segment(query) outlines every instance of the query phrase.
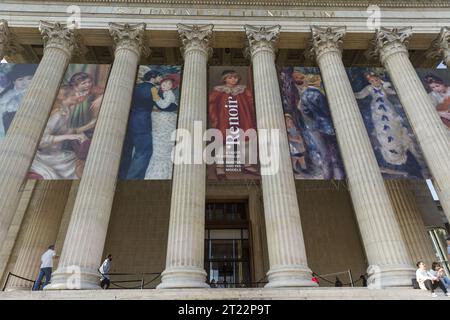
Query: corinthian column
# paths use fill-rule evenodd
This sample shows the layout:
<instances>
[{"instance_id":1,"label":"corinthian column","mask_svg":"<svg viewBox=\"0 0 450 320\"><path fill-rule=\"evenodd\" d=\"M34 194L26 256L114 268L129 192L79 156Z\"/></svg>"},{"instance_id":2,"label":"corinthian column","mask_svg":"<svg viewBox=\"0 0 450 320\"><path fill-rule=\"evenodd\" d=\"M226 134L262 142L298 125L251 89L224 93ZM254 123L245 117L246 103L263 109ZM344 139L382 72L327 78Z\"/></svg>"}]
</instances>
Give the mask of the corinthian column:
<instances>
[{"instance_id":1,"label":"corinthian column","mask_svg":"<svg viewBox=\"0 0 450 320\"><path fill-rule=\"evenodd\" d=\"M406 246L385 186L350 83L342 61L341 47L345 33L345 27L331 28L312 27L312 52L320 68L327 95L339 145L345 168L353 204L367 258L373 272L370 276L369 282L374 285L383 286L410 286L413 270Z\"/></svg>"},{"instance_id":2,"label":"corinthian column","mask_svg":"<svg viewBox=\"0 0 450 320\"><path fill-rule=\"evenodd\" d=\"M409 38L412 34L412 28L392 29L381 28L377 31L374 39L372 43L372 51L368 51L370 56L379 56L382 63L388 71L400 99L416 136L432 174L441 204L448 219L450 219L450 137L422 83L408 57L408 52L407 47ZM444 47L443 51L448 52Z\"/></svg>"},{"instance_id":3,"label":"corinthian column","mask_svg":"<svg viewBox=\"0 0 450 320\"><path fill-rule=\"evenodd\" d=\"M0 245L4 240L18 204L20 196L19 190L26 176L32 161L42 133L44 129L61 81L75 46L75 40L73 30L67 28L58 23L53 24L42 21L39 28L44 40L45 47L43 57L10 127L5 138L0 145Z\"/></svg>"},{"instance_id":4,"label":"corinthian column","mask_svg":"<svg viewBox=\"0 0 450 320\"><path fill-rule=\"evenodd\" d=\"M417 204L413 186L408 180L400 180L387 180L386 184L403 236L412 262L425 261L430 267L432 262L436 259L430 238L427 234L426 228L421 215L420 209Z\"/></svg>"},{"instance_id":5,"label":"corinthian column","mask_svg":"<svg viewBox=\"0 0 450 320\"><path fill-rule=\"evenodd\" d=\"M437 60L443 60L446 65L450 67L450 29L447 27L443 27L440 32L438 36L432 43L431 47L427 50L426 55L428 59Z\"/></svg>"},{"instance_id":6,"label":"corinthian column","mask_svg":"<svg viewBox=\"0 0 450 320\"><path fill-rule=\"evenodd\" d=\"M24 49L17 43L17 42L14 35L10 32L7 21L3 19L0 19L0 62L6 56L13 55Z\"/></svg>"},{"instance_id":7,"label":"corinthian column","mask_svg":"<svg viewBox=\"0 0 450 320\"><path fill-rule=\"evenodd\" d=\"M53 277L52 284L45 289L92 289L99 288L99 275L97 270L101 260L113 201L122 149L139 59L143 50L145 24L129 25L122 25L111 23L109 30L116 44L114 61L107 85L91 145L78 191L58 267ZM72 276L73 271L76 275Z\"/></svg>"},{"instance_id":8,"label":"corinthian column","mask_svg":"<svg viewBox=\"0 0 450 320\"><path fill-rule=\"evenodd\" d=\"M206 276L204 269L204 236L205 204L205 184L206 166L204 162L191 164L183 163L174 165L173 181L166 263L166 267L162 275L162 280L157 289L178 288L199 288L208 287L205 282ZM199 25L189 26L178 24L178 31L183 47L184 62L183 77L178 124L178 128L194 136L194 123L200 124L204 133L206 127L207 115L207 62L212 50L209 45L214 25L198 26ZM175 147L175 153L179 154L180 150L186 146L178 142ZM194 154L190 152L187 156L194 158ZM177 142L181 138L177 132ZM206 142L202 142L202 151Z\"/></svg>"},{"instance_id":9,"label":"corinthian column","mask_svg":"<svg viewBox=\"0 0 450 320\"><path fill-rule=\"evenodd\" d=\"M312 286L316 285L311 280L311 271L308 267L294 178L287 136L275 62L276 44L279 36L280 26L266 27L255 27L247 25L245 27L248 43L247 53L251 56L253 67L253 72L257 123L258 127L258 141L260 154L269 155L268 143L274 143L274 141L267 141L265 133L273 133L278 134L279 154L273 155L272 164L278 163L278 168L266 170L262 165L262 184L270 269L267 274L269 282L265 287L295 287Z\"/></svg>"}]
</instances>

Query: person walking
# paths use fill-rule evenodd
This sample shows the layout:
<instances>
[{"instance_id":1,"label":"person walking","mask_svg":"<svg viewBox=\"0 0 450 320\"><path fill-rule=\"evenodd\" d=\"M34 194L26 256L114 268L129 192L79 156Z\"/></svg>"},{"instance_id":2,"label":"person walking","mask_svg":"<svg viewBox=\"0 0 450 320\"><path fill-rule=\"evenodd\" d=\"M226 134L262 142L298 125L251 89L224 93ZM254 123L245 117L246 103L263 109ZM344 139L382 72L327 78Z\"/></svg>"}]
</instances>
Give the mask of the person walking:
<instances>
[{"instance_id":1,"label":"person walking","mask_svg":"<svg viewBox=\"0 0 450 320\"><path fill-rule=\"evenodd\" d=\"M56 254L54 245L50 245L47 250L41 257L41 262L40 271L37 279L32 289L34 291L40 290L40 286L44 276L45 276L45 282L42 287L43 288L50 283L53 266L53 259L56 258L60 258Z\"/></svg>"},{"instance_id":2,"label":"person walking","mask_svg":"<svg viewBox=\"0 0 450 320\"><path fill-rule=\"evenodd\" d=\"M102 289L108 289L110 285L110 277L109 272L111 268L112 256L110 253L105 260L99 268L99 271L101 274L102 275L100 279L101 283L100 285Z\"/></svg>"}]
</instances>

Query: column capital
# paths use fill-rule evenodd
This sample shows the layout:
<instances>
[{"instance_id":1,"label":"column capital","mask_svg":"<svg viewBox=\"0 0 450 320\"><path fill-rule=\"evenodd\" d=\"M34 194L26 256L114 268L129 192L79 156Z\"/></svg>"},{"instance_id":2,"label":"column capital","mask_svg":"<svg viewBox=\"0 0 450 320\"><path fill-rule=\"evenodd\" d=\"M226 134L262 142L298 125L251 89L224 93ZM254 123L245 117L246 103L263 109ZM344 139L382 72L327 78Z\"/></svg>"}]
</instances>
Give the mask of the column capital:
<instances>
[{"instance_id":1,"label":"column capital","mask_svg":"<svg viewBox=\"0 0 450 320\"><path fill-rule=\"evenodd\" d=\"M277 51L277 47L281 26L279 25L271 26L267 27L263 26L259 27L257 26L245 25L244 28L246 33L247 41L245 50L245 54L251 59L256 53L263 51L269 51L275 54Z\"/></svg>"},{"instance_id":2,"label":"column capital","mask_svg":"<svg viewBox=\"0 0 450 320\"><path fill-rule=\"evenodd\" d=\"M308 59L316 60L320 58L323 54L331 52L336 52L340 55L342 54L342 50L343 40L345 36L346 31L346 27L329 27L311 26L311 34L310 47L306 50L305 55Z\"/></svg>"},{"instance_id":3,"label":"column capital","mask_svg":"<svg viewBox=\"0 0 450 320\"><path fill-rule=\"evenodd\" d=\"M368 51L366 51L366 56L370 59L375 59L379 57L383 65L387 58L393 54L400 53L404 53L408 55L408 48L409 40L412 35L412 27L397 28L393 28L393 29L381 27L380 29L376 30L374 38L371 41Z\"/></svg>"},{"instance_id":4,"label":"column capital","mask_svg":"<svg viewBox=\"0 0 450 320\"><path fill-rule=\"evenodd\" d=\"M0 20L0 59L7 55L13 55L21 51L23 51L23 47L18 43L14 34L10 31L7 20L1 19Z\"/></svg>"},{"instance_id":5,"label":"column capital","mask_svg":"<svg viewBox=\"0 0 450 320\"><path fill-rule=\"evenodd\" d=\"M57 22L53 23L46 21L40 21L39 30L41 34L44 41L44 51L48 48L54 48L59 49L63 51L70 57L72 56L74 51L80 51L82 47L79 42L79 38L76 35L75 29L63 24Z\"/></svg>"},{"instance_id":6,"label":"column capital","mask_svg":"<svg viewBox=\"0 0 450 320\"><path fill-rule=\"evenodd\" d=\"M438 60L443 59L446 64L450 61L450 28L446 27L442 27L440 33L437 38L433 40L431 45L429 49L425 52L427 59Z\"/></svg>"},{"instance_id":7,"label":"column capital","mask_svg":"<svg viewBox=\"0 0 450 320\"><path fill-rule=\"evenodd\" d=\"M212 54L212 49L210 45L212 39L214 26L212 24L206 25L193 25L191 26L179 23L177 26L179 37L182 45L181 51L184 57L188 51L194 50L198 50L204 52L209 58Z\"/></svg>"},{"instance_id":8,"label":"column capital","mask_svg":"<svg viewBox=\"0 0 450 320\"><path fill-rule=\"evenodd\" d=\"M122 49L134 51L138 56L142 55L147 57L150 53L150 50L146 44L146 41L144 33L146 28L146 23L132 24L120 24L111 22L109 25L109 32L114 41L115 51Z\"/></svg>"}]
</instances>

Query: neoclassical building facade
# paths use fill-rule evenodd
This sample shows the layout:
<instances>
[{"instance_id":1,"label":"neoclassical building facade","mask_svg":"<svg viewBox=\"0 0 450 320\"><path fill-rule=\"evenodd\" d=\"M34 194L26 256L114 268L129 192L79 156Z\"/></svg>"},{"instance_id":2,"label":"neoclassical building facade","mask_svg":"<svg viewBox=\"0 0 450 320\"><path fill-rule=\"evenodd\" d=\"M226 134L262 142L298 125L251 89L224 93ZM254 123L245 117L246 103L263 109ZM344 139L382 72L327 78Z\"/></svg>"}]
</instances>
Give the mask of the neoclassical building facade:
<instances>
[{"instance_id":1,"label":"neoclassical building facade","mask_svg":"<svg viewBox=\"0 0 450 320\"><path fill-rule=\"evenodd\" d=\"M55 261L51 283L45 290L100 289L98 268L107 253L114 255L112 273L122 274L124 281L133 279L133 274L162 274L151 284L159 290L178 288L207 288L212 279L226 281L233 287L297 288L318 286L311 279L313 273L324 275L350 270L355 278L367 273L370 285L382 288L410 286L417 260L432 262L440 259L436 229L443 231L450 218L450 137L414 68L431 68L450 63L450 1L381 1L377 7L366 1L223 1L219 3L205 0L156 1L25 1L5 0L0 6L0 57L10 63L36 63L37 70L0 148L0 277L8 290L30 289L31 283L8 274L35 279L39 270L40 256L50 244L55 244L59 259ZM279 80L279 66L319 67L346 175L346 180L295 180L287 136L282 135L279 144L279 170L254 180L207 180L207 164L174 164L172 180L118 181L119 168L138 67L145 64L182 65L182 70L177 127L193 133L198 122L206 129L208 102L208 68L212 66L251 66L257 131L286 129ZM69 63L111 64L111 69L81 180L30 180L26 178ZM379 66L385 69L394 86L428 166L440 201L439 205L432 199L424 180L383 179L346 70L357 66ZM259 135L259 151L264 152L269 142ZM227 218L230 212L240 218ZM331 285L321 280L320 286Z\"/></svg>"}]
</instances>

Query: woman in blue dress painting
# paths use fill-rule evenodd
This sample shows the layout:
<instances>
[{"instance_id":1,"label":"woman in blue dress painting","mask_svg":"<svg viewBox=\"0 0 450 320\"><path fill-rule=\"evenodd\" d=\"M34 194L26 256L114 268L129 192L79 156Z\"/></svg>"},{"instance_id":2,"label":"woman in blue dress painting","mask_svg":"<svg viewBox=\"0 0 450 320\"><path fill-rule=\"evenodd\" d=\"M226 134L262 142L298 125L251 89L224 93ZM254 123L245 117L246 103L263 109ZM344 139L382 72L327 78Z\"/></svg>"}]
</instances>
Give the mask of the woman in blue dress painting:
<instances>
[{"instance_id":1,"label":"woman in blue dress painting","mask_svg":"<svg viewBox=\"0 0 450 320\"><path fill-rule=\"evenodd\" d=\"M360 100L370 97L370 122L369 127L373 127L372 134L375 145L375 149L382 155L377 157L380 163L381 169L383 173L393 176L407 176L422 177L422 168L426 168L423 158L419 151L410 128L409 128L402 113L401 105L393 103L389 98L397 95L390 82L383 81L379 75L373 72L367 72L363 75L369 84L360 91L355 93L355 97Z\"/></svg>"}]
</instances>

